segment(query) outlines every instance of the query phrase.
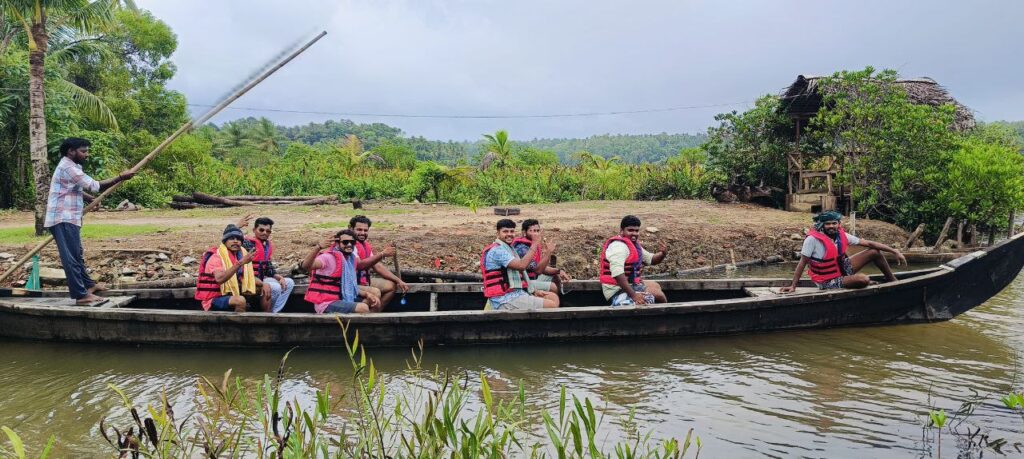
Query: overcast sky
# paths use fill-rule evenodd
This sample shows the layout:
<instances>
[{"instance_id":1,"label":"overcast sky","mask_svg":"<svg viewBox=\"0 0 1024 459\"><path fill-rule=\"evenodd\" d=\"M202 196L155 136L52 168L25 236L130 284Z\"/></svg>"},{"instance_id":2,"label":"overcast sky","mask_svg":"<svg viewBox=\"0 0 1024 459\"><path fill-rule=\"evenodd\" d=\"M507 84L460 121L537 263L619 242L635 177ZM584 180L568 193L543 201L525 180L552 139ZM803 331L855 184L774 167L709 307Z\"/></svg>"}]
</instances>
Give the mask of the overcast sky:
<instances>
[{"instance_id":1,"label":"overcast sky","mask_svg":"<svg viewBox=\"0 0 1024 459\"><path fill-rule=\"evenodd\" d=\"M513 138L578 137L609 133L703 133L718 112L744 109L761 94L776 93L801 74L829 74L839 69L896 68L905 77L932 76L983 120L1024 119L1024 60L1019 49L1024 40L1024 1L797 1L425 0L140 0L139 4L172 27L180 43L173 59L179 71L170 85L196 104L212 104L285 47L322 29L329 33L318 44L235 103L233 107L309 112L429 115L540 115L690 108L638 114L518 119L448 119L353 116L229 109L214 119L215 123L246 116L265 116L287 126L344 117L360 122L383 122L432 139L479 139L481 134L507 128Z\"/></svg>"}]
</instances>

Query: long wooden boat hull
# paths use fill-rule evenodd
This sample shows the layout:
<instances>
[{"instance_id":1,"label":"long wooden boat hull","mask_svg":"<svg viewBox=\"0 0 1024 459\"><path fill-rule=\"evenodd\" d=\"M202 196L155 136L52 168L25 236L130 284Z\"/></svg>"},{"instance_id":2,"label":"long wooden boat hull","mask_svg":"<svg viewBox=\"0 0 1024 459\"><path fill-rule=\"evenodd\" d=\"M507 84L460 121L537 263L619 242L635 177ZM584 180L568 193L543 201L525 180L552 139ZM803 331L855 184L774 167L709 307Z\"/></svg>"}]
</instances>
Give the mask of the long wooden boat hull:
<instances>
[{"instance_id":1,"label":"long wooden boat hull","mask_svg":"<svg viewBox=\"0 0 1024 459\"><path fill-rule=\"evenodd\" d=\"M0 298L0 336L39 340L131 344L247 347L344 346L338 318L359 333L361 343L372 346L411 346L422 340L426 345L660 338L832 327L922 323L949 320L982 303L1002 290L1017 276L1024 264L1024 235L1018 235L995 246L966 255L934 269L903 273L899 281L856 290L843 290L784 295L763 295L764 288L787 285L787 279L659 280L669 293L671 303L637 307L577 306L604 302L596 281L579 281L568 284L574 291L566 296L567 307L551 310L519 311L483 311L479 284L413 284L406 311L373 314L321 315L305 312L279 314L210 312L170 308L196 307L190 300L191 289L152 291L120 291L111 294L136 296L132 303L118 307L55 306L13 298ZM750 296L757 289L762 295Z\"/></svg>"}]
</instances>

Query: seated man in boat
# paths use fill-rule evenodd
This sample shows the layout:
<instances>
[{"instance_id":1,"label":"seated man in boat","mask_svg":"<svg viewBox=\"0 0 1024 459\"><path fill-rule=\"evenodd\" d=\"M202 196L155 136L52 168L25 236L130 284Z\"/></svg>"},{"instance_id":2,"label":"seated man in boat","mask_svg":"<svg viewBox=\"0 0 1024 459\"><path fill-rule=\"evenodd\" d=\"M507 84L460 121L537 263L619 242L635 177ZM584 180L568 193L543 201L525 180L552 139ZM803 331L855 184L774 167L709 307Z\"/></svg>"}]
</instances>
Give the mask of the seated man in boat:
<instances>
[{"instance_id":1,"label":"seated man in boat","mask_svg":"<svg viewBox=\"0 0 1024 459\"><path fill-rule=\"evenodd\" d=\"M531 287L535 290L546 290L557 293L561 291L561 283L572 279L560 269L549 266L555 247L554 242L548 242L548 250L535 250L526 270ZM521 258L526 259L526 254L536 241L540 241L542 232L539 221L535 219L525 219L522 224L522 236L513 240L512 247Z\"/></svg>"},{"instance_id":2,"label":"seated man in boat","mask_svg":"<svg viewBox=\"0 0 1024 459\"><path fill-rule=\"evenodd\" d=\"M529 278L525 272L534 255L544 244L543 237L529 248L522 259L511 246L516 237L516 225L511 219L500 219L496 225L497 233L495 241L482 250L480 265L483 276L483 293L495 310L508 310L554 308L559 307L559 297L551 291L532 289L529 284Z\"/></svg>"},{"instance_id":3,"label":"seated man in boat","mask_svg":"<svg viewBox=\"0 0 1024 459\"><path fill-rule=\"evenodd\" d=\"M270 303L272 312L277 313L283 310L294 288L294 279L284 277L278 274L272 260L273 246L270 240L274 223L272 219L265 217L258 217L254 223L253 230L255 237L246 237L242 245L249 252L254 254L253 262L255 275L263 282L263 294ZM253 215L247 215L239 221L239 228L246 228Z\"/></svg>"},{"instance_id":4,"label":"seated man in boat","mask_svg":"<svg viewBox=\"0 0 1024 459\"><path fill-rule=\"evenodd\" d=\"M380 290L381 294L381 309L387 306L394 297L397 289L401 289L403 294L409 290L408 285L392 272L382 262L377 262L368 269L359 271L359 284L363 286L371 286ZM361 259L369 259L375 256L372 246L368 240L369 231L372 224L371 220L363 215L357 215L350 220L348 228L354 232L356 239L355 247L356 253ZM394 256L394 246L387 246L381 254L381 259ZM371 277L371 271L375 272L379 277Z\"/></svg>"},{"instance_id":5,"label":"seated man in boat","mask_svg":"<svg viewBox=\"0 0 1024 459\"><path fill-rule=\"evenodd\" d=\"M304 298L314 305L314 310L318 313L357 313L380 312L380 291L372 286L358 286L358 270L367 268L380 260L381 256L377 255L365 260L360 259L354 250L355 236L351 230L341 230L333 237L318 243L302 262L301 267L311 274L310 283Z\"/></svg>"},{"instance_id":6,"label":"seated man in boat","mask_svg":"<svg viewBox=\"0 0 1024 459\"><path fill-rule=\"evenodd\" d=\"M234 225L228 225L223 232L221 244L206 251L201 260L196 289L195 299L200 301L204 310L245 312L250 304L258 303L263 312L270 312L270 304L262 294L262 281L255 275L252 264L255 254L246 250L242 245L244 237L241 229Z\"/></svg>"},{"instance_id":7,"label":"seated man in boat","mask_svg":"<svg viewBox=\"0 0 1024 459\"><path fill-rule=\"evenodd\" d=\"M666 258L667 246L662 242L657 253L653 254L644 249L638 240L641 228L641 221L637 216L627 215L620 221L620 233L604 242L601 250L600 269L600 280L605 298L614 306L629 305L639 305L668 302L658 282L642 280L643 266L659 264Z\"/></svg>"},{"instance_id":8,"label":"seated man in boat","mask_svg":"<svg viewBox=\"0 0 1024 459\"><path fill-rule=\"evenodd\" d=\"M859 238L845 232L840 223L842 215L835 211L825 211L814 217L814 226L809 229L800 253L801 257L796 268L791 285L780 289L780 293L789 293L795 290L805 268L809 266L809 276L819 289L857 289L869 286L871 282L866 274L856 274L869 263L874 263L881 271L888 282L897 280L886 259L883 252L889 252L896 256L899 264L907 264L906 260L901 252L884 244ZM868 248L851 257L847 256L847 248L852 245Z\"/></svg>"}]
</instances>

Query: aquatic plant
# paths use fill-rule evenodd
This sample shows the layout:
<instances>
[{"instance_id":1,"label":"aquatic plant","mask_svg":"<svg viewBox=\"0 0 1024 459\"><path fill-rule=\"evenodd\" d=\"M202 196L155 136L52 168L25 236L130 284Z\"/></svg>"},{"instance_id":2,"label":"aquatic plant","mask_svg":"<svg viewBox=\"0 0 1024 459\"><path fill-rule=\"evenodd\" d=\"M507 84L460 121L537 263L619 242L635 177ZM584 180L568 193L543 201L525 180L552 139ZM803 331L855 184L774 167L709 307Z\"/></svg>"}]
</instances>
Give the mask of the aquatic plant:
<instances>
[{"instance_id":1,"label":"aquatic plant","mask_svg":"<svg viewBox=\"0 0 1024 459\"><path fill-rule=\"evenodd\" d=\"M631 414L623 424L628 438L611 443L601 440L604 414L588 399L569 394L561 387L557 413L542 412L539 418L527 410L527 395L522 383L513 394L496 394L482 372L477 380L466 375L459 377L441 369L425 370L422 365L423 345L413 350L406 371L390 378L378 370L359 341L359 335L338 319L346 344L346 355L352 374L349 389L337 396L329 385L317 390L311 407L304 407L298 399L284 400L280 392L289 353L284 354L276 374L251 383L226 372L219 384L204 377L197 384L196 412L179 420L164 393L159 406L149 406L140 411L118 387L110 387L121 398L130 420L121 429L101 419L99 432L120 457L142 458L223 457L291 458L392 457L434 458L439 457L549 457L682 458L692 449L696 458L701 450L701 439L690 430L682 442L674 438L660 440L638 428Z\"/></svg>"}]
</instances>

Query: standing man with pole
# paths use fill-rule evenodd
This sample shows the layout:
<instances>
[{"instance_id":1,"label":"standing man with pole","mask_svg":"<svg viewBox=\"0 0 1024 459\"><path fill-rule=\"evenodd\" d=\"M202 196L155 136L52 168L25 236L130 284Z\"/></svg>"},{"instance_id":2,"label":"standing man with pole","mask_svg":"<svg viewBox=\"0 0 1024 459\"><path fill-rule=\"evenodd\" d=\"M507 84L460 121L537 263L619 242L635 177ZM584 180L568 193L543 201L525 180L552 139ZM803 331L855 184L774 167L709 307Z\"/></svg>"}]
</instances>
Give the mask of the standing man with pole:
<instances>
[{"instance_id":1,"label":"standing man with pole","mask_svg":"<svg viewBox=\"0 0 1024 459\"><path fill-rule=\"evenodd\" d=\"M87 305L103 300L94 293L104 288L90 278L85 266L81 237L84 191L100 192L134 176L135 172L131 170L124 172L113 178L98 182L82 171L82 164L88 157L91 144L88 140L79 138L66 138L58 148L62 157L53 174L49 191L46 215L44 225L53 235L65 274L71 298L79 305Z\"/></svg>"}]
</instances>

